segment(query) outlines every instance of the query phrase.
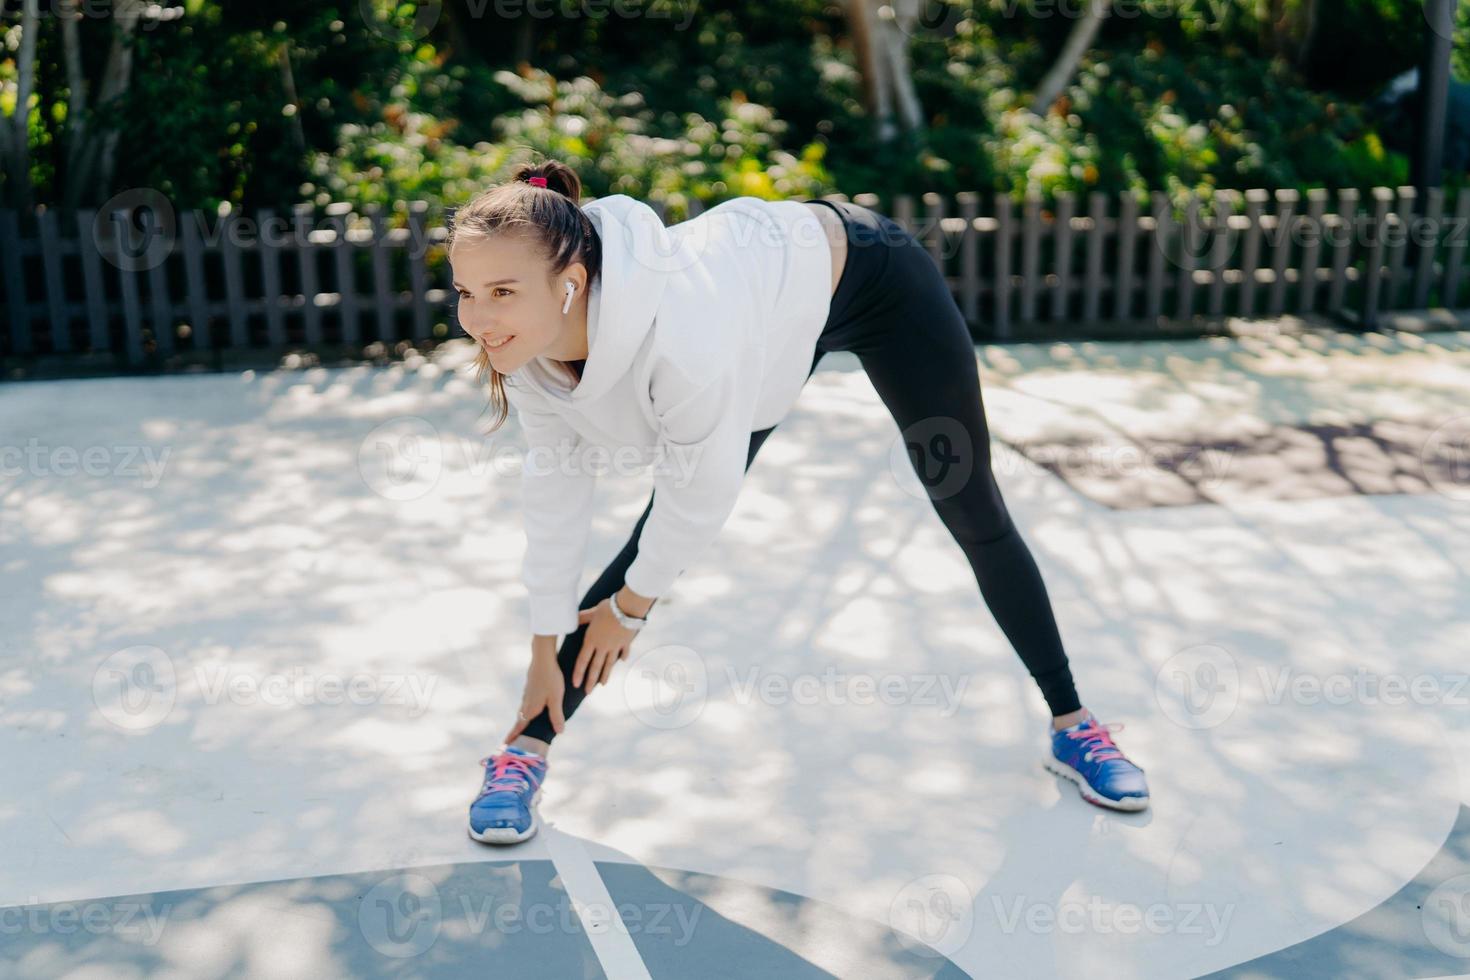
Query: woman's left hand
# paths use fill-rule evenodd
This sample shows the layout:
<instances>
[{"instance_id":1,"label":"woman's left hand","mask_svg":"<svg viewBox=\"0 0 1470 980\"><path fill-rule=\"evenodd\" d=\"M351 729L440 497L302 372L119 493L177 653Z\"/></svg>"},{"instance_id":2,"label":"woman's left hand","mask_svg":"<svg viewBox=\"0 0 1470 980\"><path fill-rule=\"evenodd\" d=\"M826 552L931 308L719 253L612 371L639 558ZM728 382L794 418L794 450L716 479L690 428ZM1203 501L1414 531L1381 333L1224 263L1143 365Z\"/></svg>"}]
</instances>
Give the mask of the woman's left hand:
<instances>
[{"instance_id":1,"label":"woman's left hand","mask_svg":"<svg viewBox=\"0 0 1470 980\"><path fill-rule=\"evenodd\" d=\"M612 599L604 599L594 607L579 611L579 623L589 623L572 675L572 686L581 686L586 675L585 691L589 692L594 684L606 684L616 661L627 657L630 644L639 631L623 627L611 611L609 604Z\"/></svg>"}]
</instances>

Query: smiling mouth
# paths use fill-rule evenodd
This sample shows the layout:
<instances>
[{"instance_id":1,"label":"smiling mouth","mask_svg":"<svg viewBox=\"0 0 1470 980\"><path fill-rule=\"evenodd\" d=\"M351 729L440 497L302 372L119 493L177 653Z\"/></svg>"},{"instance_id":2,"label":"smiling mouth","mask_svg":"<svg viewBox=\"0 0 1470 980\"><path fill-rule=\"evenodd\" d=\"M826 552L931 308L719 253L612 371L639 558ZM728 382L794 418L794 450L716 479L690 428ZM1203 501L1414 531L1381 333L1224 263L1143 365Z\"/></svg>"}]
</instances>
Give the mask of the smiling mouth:
<instances>
[{"instance_id":1,"label":"smiling mouth","mask_svg":"<svg viewBox=\"0 0 1470 980\"><path fill-rule=\"evenodd\" d=\"M498 351L515 339L516 335L512 335L494 343L487 340L481 340L481 345L486 349L490 351Z\"/></svg>"}]
</instances>

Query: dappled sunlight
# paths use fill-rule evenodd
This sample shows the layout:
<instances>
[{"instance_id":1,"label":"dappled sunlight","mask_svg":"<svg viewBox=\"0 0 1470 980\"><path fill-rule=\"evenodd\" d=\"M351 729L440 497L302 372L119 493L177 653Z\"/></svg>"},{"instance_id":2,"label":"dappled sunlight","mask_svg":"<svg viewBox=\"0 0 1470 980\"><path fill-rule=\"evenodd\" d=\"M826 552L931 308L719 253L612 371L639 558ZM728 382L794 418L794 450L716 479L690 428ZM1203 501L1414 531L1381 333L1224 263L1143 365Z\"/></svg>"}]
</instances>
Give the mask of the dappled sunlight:
<instances>
[{"instance_id":1,"label":"dappled sunlight","mask_svg":"<svg viewBox=\"0 0 1470 980\"><path fill-rule=\"evenodd\" d=\"M1470 722L1462 706L1315 701L1292 680L1379 672L1446 678L1462 668L1470 589L1470 514L1444 494L1238 496L1220 504L1113 509L1015 451L1016 434L1082 431L1124 441L1213 419L1247 434L1262 421L1301 423L1297 402L1330 397L1355 411L1389 404L1369 389L1405 380L1387 364L1349 376L1310 367L1330 353L1300 344L1025 345L981 349L998 482L1047 584L1080 693L1149 775L1155 802L1142 814L1103 813L1041 767L1048 716L1038 691L986 608L960 548L892 461L898 431L861 370L830 356L756 460L727 527L661 602L632 654L584 703L553 751L542 813L561 829L637 865L701 872L793 892L881 923L904 888L926 873L953 875L976 901L973 943L987 947L1047 940L1000 931L1005 908L1062 901L1235 903L1229 943L1205 950L1188 937L1128 937L1177 973L1237 961L1244 944L1276 949L1371 909L1424 867L1456 818ZM55 419L39 411L44 385L6 389L5 426L61 444L149 445L170 455L156 487L127 472L64 479L23 474L4 487L3 608L19 664L0 673L0 719L17 789L0 822L13 847L0 860L6 903L502 858L464 836L463 813L517 707L528 659L518 481L494 456L521 445L517 422L482 438L484 397L453 372L454 344L435 365L118 381L109 401L62 398ZM622 545L649 498L646 476L609 474L600 481L584 584ZM265 914L246 902L198 929L237 938L221 966L267 962ZM318 976L343 972L309 895L271 899L307 918L292 935ZM1228 687L1231 709L1207 725L1191 725L1176 681ZM414 434L400 472L376 457L403 419ZM639 656L672 649L686 673L651 668ZM1177 659L1208 647L1228 677ZM1383 360L1381 349L1361 343L1329 356Z\"/></svg>"},{"instance_id":2,"label":"dappled sunlight","mask_svg":"<svg viewBox=\"0 0 1470 980\"><path fill-rule=\"evenodd\" d=\"M985 397L996 437L1093 499L1118 509L1378 494L1427 493L1458 484L1464 496L1463 460L1444 426L1470 424L1464 393L1470 390L1470 331L1365 333L1310 329L1255 336L1154 341L1108 346L1108 356L1099 356L1097 344L1019 344L981 350L981 365L988 386Z\"/></svg>"}]
</instances>

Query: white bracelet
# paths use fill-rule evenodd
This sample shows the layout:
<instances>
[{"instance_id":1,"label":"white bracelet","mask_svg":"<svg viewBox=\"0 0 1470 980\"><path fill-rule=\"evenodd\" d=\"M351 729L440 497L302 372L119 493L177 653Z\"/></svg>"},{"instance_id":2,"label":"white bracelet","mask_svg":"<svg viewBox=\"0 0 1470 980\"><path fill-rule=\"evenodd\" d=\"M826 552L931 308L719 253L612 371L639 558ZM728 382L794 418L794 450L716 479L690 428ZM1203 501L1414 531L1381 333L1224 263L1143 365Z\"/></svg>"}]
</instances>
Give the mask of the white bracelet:
<instances>
[{"instance_id":1,"label":"white bracelet","mask_svg":"<svg viewBox=\"0 0 1470 980\"><path fill-rule=\"evenodd\" d=\"M647 618L633 617L622 610L617 600L617 594L615 591L610 598L610 607L614 616L625 629L636 630L640 629L647 624Z\"/></svg>"}]
</instances>

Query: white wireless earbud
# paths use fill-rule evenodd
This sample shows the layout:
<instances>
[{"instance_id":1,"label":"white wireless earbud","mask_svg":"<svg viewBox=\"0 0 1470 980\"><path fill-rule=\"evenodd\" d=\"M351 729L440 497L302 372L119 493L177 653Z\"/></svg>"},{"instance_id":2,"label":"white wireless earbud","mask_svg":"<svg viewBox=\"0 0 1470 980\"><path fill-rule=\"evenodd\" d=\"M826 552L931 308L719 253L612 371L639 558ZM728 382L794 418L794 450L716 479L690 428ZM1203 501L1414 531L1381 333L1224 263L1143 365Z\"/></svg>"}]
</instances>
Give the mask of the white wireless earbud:
<instances>
[{"instance_id":1,"label":"white wireless earbud","mask_svg":"<svg viewBox=\"0 0 1470 980\"><path fill-rule=\"evenodd\" d=\"M576 289L575 284L569 280L565 282L566 300L562 308L562 314L568 313Z\"/></svg>"}]
</instances>

